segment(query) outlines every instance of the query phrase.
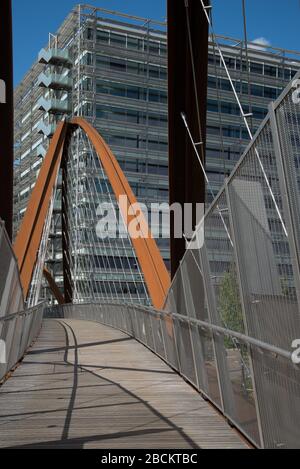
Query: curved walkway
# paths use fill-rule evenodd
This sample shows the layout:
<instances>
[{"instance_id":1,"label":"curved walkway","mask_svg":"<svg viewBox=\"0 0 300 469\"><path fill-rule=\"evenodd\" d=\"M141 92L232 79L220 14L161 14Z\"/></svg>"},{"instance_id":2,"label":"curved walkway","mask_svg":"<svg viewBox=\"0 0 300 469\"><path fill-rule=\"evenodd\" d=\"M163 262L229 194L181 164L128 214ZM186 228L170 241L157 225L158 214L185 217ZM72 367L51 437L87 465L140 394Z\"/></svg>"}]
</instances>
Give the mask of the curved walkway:
<instances>
[{"instance_id":1,"label":"curved walkway","mask_svg":"<svg viewBox=\"0 0 300 469\"><path fill-rule=\"evenodd\" d=\"M120 332L99 324L83 320L45 320L40 336L21 364L0 389L0 447L58 448L247 448L245 441L226 422L196 391L162 361L142 345Z\"/></svg>"}]
</instances>

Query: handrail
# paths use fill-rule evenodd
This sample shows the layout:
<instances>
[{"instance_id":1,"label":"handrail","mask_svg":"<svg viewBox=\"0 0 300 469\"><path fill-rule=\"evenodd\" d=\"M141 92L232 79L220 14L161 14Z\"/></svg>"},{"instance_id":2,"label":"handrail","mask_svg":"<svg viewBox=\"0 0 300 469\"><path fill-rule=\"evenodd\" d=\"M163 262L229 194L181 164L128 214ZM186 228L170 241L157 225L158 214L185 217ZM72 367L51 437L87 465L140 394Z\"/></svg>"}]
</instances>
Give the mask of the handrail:
<instances>
[{"instance_id":1,"label":"handrail","mask_svg":"<svg viewBox=\"0 0 300 469\"><path fill-rule=\"evenodd\" d=\"M3 317L0 317L0 322L4 322L3 323L14 319L21 316L26 316L31 314L37 310L37 309L41 309L44 310L47 304L46 302L42 302L38 304L27 309L11 314L9 314Z\"/></svg>"}]
</instances>

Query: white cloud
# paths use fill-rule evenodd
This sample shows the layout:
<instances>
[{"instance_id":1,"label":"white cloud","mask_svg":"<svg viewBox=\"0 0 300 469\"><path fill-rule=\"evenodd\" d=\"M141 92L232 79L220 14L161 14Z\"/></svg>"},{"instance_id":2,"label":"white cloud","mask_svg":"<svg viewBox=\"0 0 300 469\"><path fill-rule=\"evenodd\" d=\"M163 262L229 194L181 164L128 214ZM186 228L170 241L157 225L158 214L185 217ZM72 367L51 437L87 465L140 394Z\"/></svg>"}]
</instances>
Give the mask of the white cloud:
<instances>
[{"instance_id":1,"label":"white cloud","mask_svg":"<svg viewBox=\"0 0 300 469\"><path fill-rule=\"evenodd\" d=\"M248 45L249 48L263 51L266 50L267 45L268 46L271 46L271 42L265 38L264 37L260 37L255 39Z\"/></svg>"}]
</instances>

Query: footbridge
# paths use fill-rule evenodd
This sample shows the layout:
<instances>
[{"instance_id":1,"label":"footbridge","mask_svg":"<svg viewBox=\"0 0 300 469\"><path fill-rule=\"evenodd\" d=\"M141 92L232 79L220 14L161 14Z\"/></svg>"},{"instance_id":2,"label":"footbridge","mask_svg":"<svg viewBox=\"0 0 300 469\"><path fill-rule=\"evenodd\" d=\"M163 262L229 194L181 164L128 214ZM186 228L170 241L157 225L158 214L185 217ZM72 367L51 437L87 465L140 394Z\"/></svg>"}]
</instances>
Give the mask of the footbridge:
<instances>
[{"instance_id":1,"label":"footbridge","mask_svg":"<svg viewBox=\"0 0 300 469\"><path fill-rule=\"evenodd\" d=\"M299 151L300 119L293 81L275 103L271 103L268 115L233 172L197 227L176 274L171 282L153 237L132 240L131 246L148 294L144 303L137 298L96 301L91 292L98 285L80 261L82 251L76 252L76 244L66 243L64 257L65 293L61 292L44 263L53 205L53 190L59 169L72 145L72 135L86 132L85 139L95 146L91 153L100 161L111 180L116 194L127 193L129 202L136 201L125 177L108 147L95 130L81 119L59 125L46 156L15 245L11 245L2 223L0 248L1 262L0 291L0 352L0 447L29 447L59 446L92 447L118 446L127 447L227 447L294 448L300 446L300 385L299 362L300 316ZM59 304L50 307L38 299L43 273ZM68 222L63 225L66 234L73 235ZM68 221L75 213L66 210ZM86 285L86 300L80 287Z\"/></svg>"},{"instance_id":2,"label":"footbridge","mask_svg":"<svg viewBox=\"0 0 300 469\"><path fill-rule=\"evenodd\" d=\"M42 164L16 239L12 246L2 221L0 231L0 448L63 448L300 448L300 120L298 72L279 98L270 104L268 114L253 137L245 113L241 113L251 140L245 152L196 227L191 240L180 239L180 249L173 245L178 266L171 278L132 189L118 161L105 141L91 124L80 116L64 118L57 126ZM193 87L184 82L189 92L186 101L176 80L176 96L169 90L176 104L169 117L177 122L172 131L181 140L176 147L181 159L171 161L170 186L178 186L183 203L191 175L202 161L197 149L204 147L197 125L195 104L189 95ZM103 243L96 234L98 207L104 200L114 205L123 220L122 230L126 235ZM54 207L59 196L61 205L58 227L61 233L62 272L51 272L47 265L48 241L52 235ZM190 193L192 201L196 201L199 182L195 177ZM57 50L41 52L41 60L47 64ZM204 17L210 23L208 2L201 1ZM51 302L45 300L46 281L52 296ZM204 74L196 70L199 81L205 87ZM3 208L8 196L1 186ZM181 158L188 147L192 141L190 156ZM188 79L180 61L177 69ZM183 139L177 129L180 123L185 133ZM177 176L183 170L185 187ZM132 225L141 233L133 237ZM186 47L191 38L185 33ZM190 2L182 2L182 7L187 8Z\"/></svg>"},{"instance_id":3,"label":"footbridge","mask_svg":"<svg viewBox=\"0 0 300 469\"><path fill-rule=\"evenodd\" d=\"M249 448L249 445L199 393L162 360L132 337L114 328L82 319L70 319L73 315L66 311L65 318L44 320L39 336L20 364L0 389L0 447L11 448L193 448ZM90 319L93 309L95 318L102 307L88 307ZM85 307L82 311L78 310L74 317L85 315ZM164 355L163 342L156 344Z\"/></svg>"}]
</instances>

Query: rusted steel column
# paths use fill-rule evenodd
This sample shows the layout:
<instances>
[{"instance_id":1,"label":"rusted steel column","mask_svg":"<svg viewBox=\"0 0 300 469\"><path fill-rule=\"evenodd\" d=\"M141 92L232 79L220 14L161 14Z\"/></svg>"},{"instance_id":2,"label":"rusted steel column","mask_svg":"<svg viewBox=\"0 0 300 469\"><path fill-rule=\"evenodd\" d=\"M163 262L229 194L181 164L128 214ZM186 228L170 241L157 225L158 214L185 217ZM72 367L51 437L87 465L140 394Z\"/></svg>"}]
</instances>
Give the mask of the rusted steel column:
<instances>
[{"instance_id":1,"label":"rusted steel column","mask_svg":"<svg viewBox=\"0 0 300 469\"><path fill-rule=\"evenodd\" d=\"M201 158L205 161L206 110L207 88L208 34L208 23L199 0L168 0L168 46L169 124L169 169L170 191L170 203L205 203L205 180L181 117L181 112L185 113L193 137L196 142L203 141ZM171 271L173 277L185 252L185 239L174 239L174 222L171 216ZM193 71L189 39L188 21L189 22L191 43L192 43L194 67ZM196 220L194 212L194 225ZM208 0L204 4L209 5ZM199 111L198 116L197 103Z\"/></svg>"},{"instance_id":2,"label":"rusted steel column","mask_svg":"<svg viewBox=\"0 0 300 469\"><path fill-rule=\"evenodd\" d=\"M4 220L7 232L10 239L12 238L13 204L13 68L12 45L12 21L11 0L0 0L0 84L0 218Z\"/></svg>"}]
</instances>

